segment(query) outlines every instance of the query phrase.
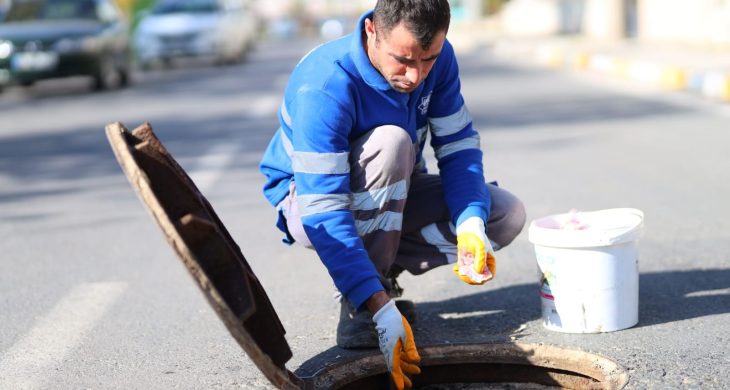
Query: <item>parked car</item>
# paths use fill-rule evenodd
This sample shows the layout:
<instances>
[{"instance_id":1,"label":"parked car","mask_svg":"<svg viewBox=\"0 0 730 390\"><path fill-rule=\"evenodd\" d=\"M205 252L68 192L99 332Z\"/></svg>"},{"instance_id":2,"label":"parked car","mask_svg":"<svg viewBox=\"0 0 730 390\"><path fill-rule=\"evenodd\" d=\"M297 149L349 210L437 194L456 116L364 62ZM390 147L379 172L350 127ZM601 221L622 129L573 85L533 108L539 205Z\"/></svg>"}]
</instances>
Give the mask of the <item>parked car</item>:
<instances>
[{"instance_id":1,"label":"parked car","mask_svg":"<svg viewBox=\"0 0 730 390\"><path fill-rule=\"evenodd\" d=\"M0 26L0 87L11 84L30 85L42 79L81 75L92 76L94 89L104 89L128 84L131 59L128 24L123 15L111 0L13 0Z\"/></svg>"},{"instance_id":2,"label":"parked car","mask_svg":"<svg viewBox=\"0 0 730 390\"><path fill-rule=\"evenodd\" d=\"M188 57L212 59L218 63L226 63L235 62L242 58L255 42L257 31L257 20L249 10L243 0L159 0L155 6L142 16L134 36L134 44L138 63L143 69L158 62L169 63L175 58Z\"/></svg>"}]
</instances>

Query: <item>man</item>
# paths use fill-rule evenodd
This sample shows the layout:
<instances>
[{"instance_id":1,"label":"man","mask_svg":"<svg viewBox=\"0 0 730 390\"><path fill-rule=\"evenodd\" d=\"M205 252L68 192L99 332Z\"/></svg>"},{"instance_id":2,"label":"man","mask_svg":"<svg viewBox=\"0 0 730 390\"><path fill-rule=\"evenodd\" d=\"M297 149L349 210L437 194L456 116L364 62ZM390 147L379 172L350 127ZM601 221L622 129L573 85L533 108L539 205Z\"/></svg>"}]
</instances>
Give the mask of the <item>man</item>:
<instances>
[{"instance_id":1,"label":"man","mask_svg":"<svg viewBox=\"0 0 730 390\"><path fill-rule=\"evenodd\" d=\"M506 246L521 231L525 220L524 208L517 198L493 184L485 184L479 140L460 92L458 69L453 49L446 39L451 14L447 0L379 0L373 11L362 16L354 33L320 46L303 58L291 75L279 113L280 126L262 159L261 170L267 178L263 193L279 212L278 226L286 235L285 242L296 242L315 249L344 298L336 342L344 348L380 347L397 388L410 387L410 377L419 372L419 358L408 319L402 315L392 298L399 294L394 277L404 269L416 275L443 264L455 264L454 272L468 284L482 284L493 277L495 270L494 250ZM438 161L439 175L427 174L422 152L428 132Z\"/></svg>"}]
</instances>

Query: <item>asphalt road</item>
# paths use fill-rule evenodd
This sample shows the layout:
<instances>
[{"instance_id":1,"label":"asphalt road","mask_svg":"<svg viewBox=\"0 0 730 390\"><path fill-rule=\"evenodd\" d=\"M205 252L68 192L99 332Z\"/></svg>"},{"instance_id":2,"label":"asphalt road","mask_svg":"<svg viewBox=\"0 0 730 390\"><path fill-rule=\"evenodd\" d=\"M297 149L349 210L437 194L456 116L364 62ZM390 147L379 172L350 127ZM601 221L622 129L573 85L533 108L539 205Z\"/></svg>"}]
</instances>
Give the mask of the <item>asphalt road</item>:
<instances>
[{"instance_id":1,"label":"asphalt road","mask_svg":"<svg viewBox=\"0 0 730 390\"><path fill-rule=\"evenodd\" d=\"M270 387L219 321L127 183L104 137L104 125L119 120L131 129L146 120L209 199L264 285L285 326L294 357L287 365L291 371L345 354L332 346L339 308L331 298L333 286L313 252L281 244L274 222L274 213L261 194L262 177L257 172L258 159L277 125L275 114L289 71L314 42L263 43L244 64L228 67L193 67L140 74L131 89L88 94L84 80L42 83L26 91L11 88L0 96L0 388L266 388ZM525 230L512 245L498 253L499 274L495 280L482 287L466 286L444 267L419 277L404 275L399 281L420 308L416 336L422 343L523 341L584 349L615 359L631 373L628 388L729 388L730 380L725 372L730 365L730 209L729 108L679 94L662 94L616 83L495 61L484 48L461 55L463 93L483 140L487 177L518 195L527 206L528 220L573 209L585 210L632 206L645 212L645 231L640 243L640 323L633 328L611 333L583 335L556 333L542 328L535 256Z\"/></svg>"}]
</instances>

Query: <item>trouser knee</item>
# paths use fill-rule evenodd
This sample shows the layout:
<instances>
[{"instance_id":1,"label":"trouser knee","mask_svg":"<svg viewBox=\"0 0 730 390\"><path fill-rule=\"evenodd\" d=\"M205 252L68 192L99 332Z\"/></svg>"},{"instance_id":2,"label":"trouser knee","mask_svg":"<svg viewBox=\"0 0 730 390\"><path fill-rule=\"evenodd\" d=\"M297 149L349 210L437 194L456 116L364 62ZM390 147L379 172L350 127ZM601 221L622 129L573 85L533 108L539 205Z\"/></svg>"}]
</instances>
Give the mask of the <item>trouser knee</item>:
<instances>
[{"instance_id":1,"label":"trouser knee","mask_svg":"<svg viewBox=\"0 0 730 390\"><path fill-rule=\"evenodd\" d=\"M386 125L375 128L354 143L351 152L351 163L356 165L363 169L367 166L369 171L376 171L378 176L396 178L396 180L408 178L412 172L415 161L415 149L411 138L404 129L393 125Z\"/></svg>"},{"instance_id":2,"label":"trouser knee","mask_svg":"<svg viewBox=\"0 0 730 390\"><path fill-rule=\"evenodd\" d=\"M510 244L522 230L526 221L526 213L523 203L514 196L504 205L503 216L488 227L488 236L496 245L495 249L500 249Z\"/></svg>"}]
</instances>

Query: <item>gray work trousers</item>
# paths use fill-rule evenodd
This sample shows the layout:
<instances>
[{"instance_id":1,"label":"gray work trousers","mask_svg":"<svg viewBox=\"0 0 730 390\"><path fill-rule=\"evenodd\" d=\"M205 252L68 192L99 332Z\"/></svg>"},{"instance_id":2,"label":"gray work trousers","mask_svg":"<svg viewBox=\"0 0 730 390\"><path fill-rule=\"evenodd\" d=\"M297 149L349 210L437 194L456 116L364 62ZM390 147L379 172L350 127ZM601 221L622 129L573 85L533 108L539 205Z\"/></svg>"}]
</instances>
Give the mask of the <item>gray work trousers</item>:
<instances>
[{"instance_id":1,"label":"gray work trousers","mask_svg":"<svg viewBox=\"0 0 730 390\"><path fill-rule=\"evenodd\" d=\"M450 214L445 202L440 176L413 172L415 157L415 147L404 129L394 126L381 126L370 131L352 144L349 158L350 166L350 184L353 197L352 209L358 232L371 259L382 277L386 276L394 264L414 274L420 274L436 267L456 262L456 237ZM487 184L491 200L490 216L486 225L488 237L496 250L509 244L522 230L526 217L522 202L510 193L492 184ZM302 227L296 199L296 184L292 181L289 194L279 205L287 222L289 233L299 244L313 248Z\"/></svg>"}]
</instances>

